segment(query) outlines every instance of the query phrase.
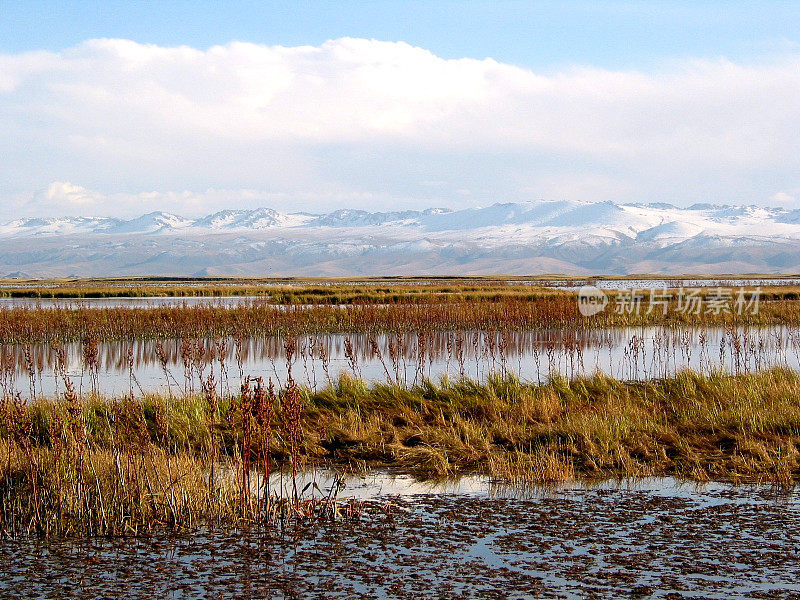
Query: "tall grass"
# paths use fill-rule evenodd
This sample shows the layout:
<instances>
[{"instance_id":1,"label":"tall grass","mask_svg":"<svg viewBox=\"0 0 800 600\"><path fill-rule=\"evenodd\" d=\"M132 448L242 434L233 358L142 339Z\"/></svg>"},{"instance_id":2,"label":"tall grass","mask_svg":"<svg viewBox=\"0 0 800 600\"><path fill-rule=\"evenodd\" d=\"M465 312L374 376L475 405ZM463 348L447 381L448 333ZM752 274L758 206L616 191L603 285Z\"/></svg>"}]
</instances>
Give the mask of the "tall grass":
<instances>
[{"instance_id":1,"label":"tall grass","mask_svg":"<svg viewBox=\"0 0 800 600\"><path fill-rule=\"evenodd\" d=\"M205 393L174 397L119 398L79 397L69 384L59 398L27 402L20 397L5 398L0 410L0 530L8 534L136 534L157 527L189 527L203 523L274 525L286 520L330 518L343 508L331 496L309 495L297 489L295 475L307 465L362 469L368 466L398 468L428 478L480 472L510 482L552 482L578 477L625 477L671 475L698 479L755 480L794 483L800 474L800 376L782 369L737 376L688 373L646 382L625 382L601 376L571 381L557 377L542 385L524 385L514 378L495 376L483 385L466 379L425 382L407 389L390 383L372 385L344 376L317 394L291 381L278 393L258 380L246 380L240 395L219 397L207 386ZM269 491L270 473L284 468L293 487L287 495ZM351 503L350 514L359 512Z\"/></svg>"},{"instance_id":2,"label":"tall grass","mask_svg":"<svg viewBox=\"0 0 800 600\"><path fill-rule=\"evenodd\" d=\"M417 332L451 330L510 331L540 328L582 330L604 327L656 324L728 325L800 324L800 301L788 300L762 303L757 314L702 313L697 315L671 310L620 314L610 310L588 318L580 315L575 298L570 295L556 294L530 299L503 296L487 301L458 300L434 302L404 302L384 304L357 304L347 307L325 305L276 307L265 303L251 302L233 307L210 305L133 308L90 308L80 307L32 308L20 307L0 309L0 344L19 343L126 340L174 338L242 338L261 335L291 335L333 333Z\"/></svg>"},{"instance_id":3,"label":"tall grass","mask_svg":"<svg viewBox=\"0 0 800 600\"><path fill-rule=\"evenodd\" d=\"M40 399L31 405L19 395L4 397L0 407L0 535L136 535L160 528L187 528L199 524L252 525L261 526L346 517L357 518L361 511L360 504L338 502L339 483L322 495L297 489L296 478L304 458L300 453L299 393L289 388L283 398L274 393L271 382L266 392L258 379L253 388L248 377L239 397L218 398L211 380L199 396L104 399L93 395L80 399L67 376L65 393L57 399ZM274 458L288 465L292 474L293 492L270 488L270 462ZM276 435L272 425L277 420L284 433Z\"/></svg>"}]
</instances>

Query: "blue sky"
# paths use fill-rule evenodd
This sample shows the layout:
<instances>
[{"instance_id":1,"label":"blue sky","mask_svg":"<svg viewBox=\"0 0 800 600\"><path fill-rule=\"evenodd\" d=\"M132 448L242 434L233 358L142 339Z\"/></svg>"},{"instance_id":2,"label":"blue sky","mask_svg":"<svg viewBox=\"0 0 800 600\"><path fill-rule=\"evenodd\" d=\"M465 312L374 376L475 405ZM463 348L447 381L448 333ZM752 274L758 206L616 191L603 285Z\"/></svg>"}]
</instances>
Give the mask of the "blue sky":
<instances>
[{"instance_id":1,"label":"blue sky","mask_svg":"<svg viewBox=\"0 0 800 600\"><path fill-rule=\"evenodd\" d=\"M800 2L685 1L613 2L503 1L324 1L288 2L227 0L223 2L172 1L79 1L29 0L17 2L0 1L0 50L10 52L38 49L61 50L91 38L114 37L167 46L182 45L204 48L237 40L272 45L317 45L331 38L354 37L407 42L446 58L485 57L537 69L546 69L576 63L613 68L630 68L676 58L694 57L746 59L797 47L800 22Z\"/></svg>"},{"instance_id":2,"label":"blue sky","mask_svg":"<svg viewBox=\"0 0 800 600\"><path fill-rule=\"evenodd\" d=\"M194 215L220 208L267 206L283 209L461 207L540 199L675 203L709 202L800 207L800 2L234 2L0 1L0 181L0 214L133 214L159 209Z\"/></svg>"}]
</instances>

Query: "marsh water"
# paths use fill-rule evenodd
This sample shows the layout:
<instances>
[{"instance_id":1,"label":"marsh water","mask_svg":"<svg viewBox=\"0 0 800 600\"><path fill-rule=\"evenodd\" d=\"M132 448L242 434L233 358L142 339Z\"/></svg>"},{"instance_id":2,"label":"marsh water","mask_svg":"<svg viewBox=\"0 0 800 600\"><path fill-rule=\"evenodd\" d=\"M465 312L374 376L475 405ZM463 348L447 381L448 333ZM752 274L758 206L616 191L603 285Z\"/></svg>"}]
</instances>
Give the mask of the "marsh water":
<instances>
[{"instance_id":1,"label":"marsh water","mask_svg":"<svg viewBox=\"0 0 800 600\"><path fill-rule=\"evenodd\" d=\"M160 534L136 539L0 540L4 566L0 573L0 596L10 598L355 598L800 598L800 495L796 490L757 485L696 484L670 479L646 479L632 482L574 483L553 487L523 489L497 485L480 477L434 485L383 473L349 478L343 493L367 503L361 519L272 528L267 530L205 529L183 534Z\"/></svg>"},{"instance_id":2,"label":"marsh water","mask_svg":"<svg viewBox=\"0 0 800 600\"><path fill-rule=\"evenodd\" d=\"M295 286L299 288L306 287L308 283L277 282L273 283L263 282L258 284L266 292L262 295L186 296L159 296L80 298L50 298L0 297L0 308L64 308L68 309L115 308L140 308L214 306L230 308L242 306L271 304L270 289L276 287L285 288ZM587 284L605 290L636 290L640 291L685 288L743 288L750 289L774 286L800 286L800 278L762 277L758 278L674 278L658 279L610 278L562 279L500 280L495 283L514 285L526 285L576 291ZM389 285L393 283L374 281L336 281L335 285L354 286ZM441 284L441 280L421 280L403 281L404 285L424 286ZM30 284L0 284L0 290L5 287L45 288L49 286ZM314 282L314 287L325 287L333 282Z\"/></svg>"},{"instance_id":3,"label":"marsh water","mask_svg":"<svg viewBox=\"0 0 800 600\"><path fill-rule=\"evenodd\" d=\"M200 381L212 374L221 394L236 393L244 376L271 378L278 384L286 383L290 366L295 380L313 389L321 389L344 373L370 382L386 382L409 386L429 380L468 378L484 382L491 374L514 375L524 382L543 382L555 373L571 378L587 376L600 372L619 379L636 380L665 376L687 369L708 373L719 370L734 373L752 372L777 366L800 371L800 327L773 326L756 328L682 327L656 327L508 332L455 331L420 334L388 335L330 334L292 338L287 355L287 340L277 335L244 339L176 339L98 343L95 359L88 358L83 343L64 345L7 345L0 348L0 382L4 393L51 396L63 392L65 373L81 393L96 392L111 395L152 393L176 394L200 390Z\"/></svg>"}]
</instances>

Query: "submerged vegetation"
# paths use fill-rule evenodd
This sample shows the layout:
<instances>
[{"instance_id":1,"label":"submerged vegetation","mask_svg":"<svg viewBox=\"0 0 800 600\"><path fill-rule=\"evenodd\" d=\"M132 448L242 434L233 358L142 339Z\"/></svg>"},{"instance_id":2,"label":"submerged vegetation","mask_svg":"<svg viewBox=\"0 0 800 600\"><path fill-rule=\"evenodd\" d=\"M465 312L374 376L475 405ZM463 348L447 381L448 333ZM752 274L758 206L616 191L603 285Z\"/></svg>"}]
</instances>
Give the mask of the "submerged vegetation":
<instances>
[{"instance_id":1,"label":"submerged vegetation","mask_svg":"<svg viewBox=\"0 0 800 600\"><path fill-rule=\"evenodd\" d=\"M679 325L737 325L800 324L800 300L763 301L757 313L707 312L696 314L676 311L674 303L665 310L622 312L610 310L588 317L581 315L574 295L559 293L532 299L500 296L483 301L459 300L432 302L405 302L382 304L356 304L346 307L327 305L292 305L277 307L265 302L254 301L232 307L209 305L136 308L115 307L101 308L69 307L39 308L14 307L0 309L0 343L69 342L93 338L101 341L154 339L170 337L194 338L247 337L263 335L299 335L304 334L406 332L458 330L491 331L515 331L547 328L585 330L602 327L635 326L652 324Z\"/></svg>"},{"instance_id":2,"label":"submerged vegetation","mask_svg":"<svg viewBox=\"0 0 800 600\"><path fill-rule=\"evenodd\" d=\"M509 482L558 482L577 477L633 477L664 474L703 480L762 480L792 484L800 473L800 375L780 369L753 374L704 376L690 372L646 382L626 382L599 376L571 381L556 377L541 385L526 385L511 377L493 377L483 385L469 380L430 382L408 388L387 384L370 385L346 376L317 393L291 382L279 391L263 381L246 379L239 394L219 398L211 381L200 394L112 398L79 397L70 384L60 398L27 402L20 397L4 399L0 413L0 529L5 532L116 534L135 533L157 526L186 527L201 523L266 524L288 519L312 519L359 514L358 504L337 502L334 491L306 496L294 484L284 495L269 489L270 472L283 470L289 483L300 469L325 466L347 471L376 467L400 469L423 477L445 477L477 472Z\"/></svg>"}]
</instances>

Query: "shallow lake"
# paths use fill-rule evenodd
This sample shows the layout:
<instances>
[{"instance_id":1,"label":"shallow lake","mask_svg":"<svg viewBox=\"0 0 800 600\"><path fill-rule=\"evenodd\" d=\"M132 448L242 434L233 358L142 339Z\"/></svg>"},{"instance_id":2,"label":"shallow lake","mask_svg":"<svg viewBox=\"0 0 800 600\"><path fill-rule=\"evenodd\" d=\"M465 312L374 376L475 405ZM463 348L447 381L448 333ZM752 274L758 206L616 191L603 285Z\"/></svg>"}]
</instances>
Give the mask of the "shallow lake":
<instances>
[{"instance_id":1,"label":"shallow lake","mask_svg":"<svg viewBox=\"0 0 800 600\"><path fill-rule=\"evenodd\" d=\"M734 373L752 372L778 366L800 371L800 327L731 328L645 327L563 331L547 330L503 333L464 331L395 335L340 335L303 336L291 339L289 355L284 338L217 339L144 341L99 343L95 362L86 357L87 348L79 342L58 348L47 344L0 346L0 384L3 392L50 396L64 391L64 373L69 377L81 394L95 391L110 395L157 392L175 394L200 390L200 381L212 374L221 394L236 393L244 376L271 378L278 384L286 384L290 368L296 382L318 390L344 373L367 381L398 383L407 387L429 379L468 377L483 382L492 374L513 375L525 382L545 382L552 373L574 378L601 372L627 381L667 376L689 368L706 374L717 370Z\"/></svg>"}]
</instances>

